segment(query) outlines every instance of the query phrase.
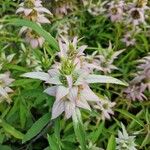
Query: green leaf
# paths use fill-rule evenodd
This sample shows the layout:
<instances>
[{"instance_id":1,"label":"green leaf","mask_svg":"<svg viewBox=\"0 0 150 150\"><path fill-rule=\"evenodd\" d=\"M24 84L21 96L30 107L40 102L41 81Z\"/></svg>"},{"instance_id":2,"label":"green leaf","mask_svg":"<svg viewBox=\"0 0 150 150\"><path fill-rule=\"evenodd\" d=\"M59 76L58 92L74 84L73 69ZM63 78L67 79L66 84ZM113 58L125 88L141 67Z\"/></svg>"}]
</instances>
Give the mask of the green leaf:
<instances>
[{"instance_id":1,"label":"green leaf","mask_svg":"<svg viewBox=\"0 0 150 150\"><path fill-rule=\"evenodd\" d=\"M57 41L51 36L51 34L46 31L40 26L36 23L34 22L28 21L30 20L20 19L10 19L5 21L8 21L8 24L10 24L18 26L26 26L30 28L36 32L46 40L55 50L59 50Z\"/></svg>"},{"instance_id":2,"label":"green leaf","mask_svg":"<svg viewBox=\"0 0 150 150\"><path fill-rule=\"evenodd\" d=\"M4 133L0 133L0 144L2 144L5 138L5 137Z\"/></svg>"},{"instance_id":3,"label":"green leaf","mask_svg":"<svg viewBox=\"0 0 150 150\"><path fill-rule=\"evenodd\" d=\"M55 135L58 139L59 141L60 137L61 128L60 119L60 118L59 117L55 119L54 128L54 133Z\"/></svg>"},{"instance_id":4,"label":"green leaf","mask_svg":"<svg viewBox=\"0 0 150 150\"><path fill-rule=\"evenodd\" d=\"M16 87L21 86L32 83L33 82L38 81L35 79L18 79L20 80L15 80L12 84L12 86L18 86Z\"/></svg>"},{"instance_id":5,"label":"green leaf","mask_svg":"<svg viewBox=\"0 0 150 150\"><path fill-rule=\"evenodd\" d=\"M5 120L0 120L0 126L2 126L5 131L11 135L18 139L23 139L24 135L24 134L17 130L12 126L4 121Z\"/></svg>"},{"instance_id":6,"label":"green leaf","mask_svg":"<svg viewBox=\"0 0 150 150\"><path fill-rule=\"evenodd\" d=\"M20 102L20 112L19 110L20 119L21 127L24 128L26 121L27 113L27 109L21 101Z\"/></svg>"},{"instance_id":7,"label":"green leaf","mask_svg":"<svg viewBox=\"0 0 150 150\"><path fill-rule=\"evenodd\" d=\"M41 131L46 125L46 123L47 125L51 118L50 116L50 113L48 113L46 114L36 121L32 126L27 132L24 136L23 141L22 139L22 143L24 143L30 140L34 137L41 132Z\"/></svg>"},{"instance_id":8,"label":"green leaf","mask_svg":"<svg viewBox=\"0 0 150 150\"><path fill-rule=\"evenodd\" d=\"M150 144L150 132L148 132L141 145L141 149L142 148L148 144Z\"/></svg>"},{"instance_id":9,"label":"green leaf","mask_svg":"<svg viewBox=\"0 0 150 150\"><path fill-rule=\"evenodd\" d=\"M60 145L57 141L57 139L54 134L53 135L49 135L47 136L50 147L50 150L61 150Z\"/></svg>"},{"instance_id":10,"label":"green leaf","mask_svg":"<svg viewBox=\"0 0 150 150\"><path fill-rule=\"evenodd\" d=\"M116 150L116 142L114 134L113 136L112 134L108 141L107 149L105 150Z\"/></svg>"},{"instance_id":11,"label":"green leaf","mask_svg":"<svg viewBox=\"0 0 150 150\"><path fill-rule=\"evenodd\" d=\"M19 97L15 99L14 104L11 109L8 113L6 119L7 120L8 120L18 111L19 107L18 108L20 98Z\"/></svg>"},{"instance_id":12,"label":"green leaf","mask_svg":"<svg viewBox=\"0 0 150 150\"><path fill-rule=\"evenodd\" d=\"M135 120L134 120L129 124L128 128L130 129L134 129L135 128L137 124ZM140 118L143 114L144 112L143 108L141 111L136 114L136 118Z\"/></svg>"},{"instance_id":13,"label":"green leaf","mask_svg":"<svg viewBox=\"0 0 150 150\"><path fill-rule=\"evenodd\" d=\"M9 69L11 69L24 72L28 72L30 70L24 67L12 64L7 64L6 68Z\"/></svg>"},{"instance_id":14,"label":"green leaf","mask_svg":"<svg viewBox=\"0 0 150 150\"><path fill-rule=\"evenodd\" d=\"M90 138L93 144L94 143L99 139L99 138L103 130L104 126L104 122L103 122L101 123L100 123L96 130L97 131L92 131L91 136L90 134Z\"/></svg>"},{"instance_id":15,"label":"green leaf","mask_svg":"<svg viewBox=\"0 0 150 150\"><path fill-rule=\"evenodd\" d=\"M74 131L77 139L81 146L81 150L87 150L86 145L87 145L86 142L86 134L84 128L84 124L83 126L81 115L79 110L76 110L76 113L73 114L73 121Z\"/></svg>"},{"instance_id":16,"label":"green leaf","mask_svg":"<svg viewBox=\"0 0 150 150\"><path fill-rule=\"evenodd\" d=\"M140 126L144 127L144 123L139 119L135 116L128 112L124 110L118 109L115 110L117 111L129 118L130 118L140 125Z\"/></svg>"},{"instance_id":17,"label":"green leaf","mask_svg":"<svg viewBox=\"0 0 150 150\"><path fill-rule=\"evenodd\" d=\"M12 150L12 148L6 145L0 145L0 150Z\"/></svg>"}]
</instances>

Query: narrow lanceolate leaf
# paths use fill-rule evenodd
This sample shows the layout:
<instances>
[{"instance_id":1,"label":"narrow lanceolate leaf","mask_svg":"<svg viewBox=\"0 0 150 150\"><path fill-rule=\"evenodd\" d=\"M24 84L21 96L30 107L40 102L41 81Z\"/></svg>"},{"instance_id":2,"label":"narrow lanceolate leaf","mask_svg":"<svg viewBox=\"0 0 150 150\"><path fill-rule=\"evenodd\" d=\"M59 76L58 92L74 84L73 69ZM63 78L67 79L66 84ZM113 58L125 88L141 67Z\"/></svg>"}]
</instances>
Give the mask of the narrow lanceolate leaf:
<instances>
[{"instance_id":1,"label":"narrow lanceolate leaf","mask_svg":"<svg viewBox=\"0 0 150 150\"><path fill-rule=\"evenodd\" d=\"M94 143L99 139L99 138L104 128L104 122L103 122L101 123L100 123L96 130L91 133L90 138L93 144Z\"/></svg>"},{"instance_id":2,"label":"narrow lanceolate leaf","mask_svg":"<svg viewBox=\"0 0 150 150\"><path fill-rule=\"evenodd\" d=\"M61 143L58 143L57 139L54 134L53 135L49 135L47 136L48 142L50 146L49 145L50 149L51 150L61 150Z\"/></svg>"},{"instance_id":3,"label":"narrow lanceolate leaf","mask_svg":"<svg viewBox=\"0 0 150 150\"><path fill-rule=\"evenodd\" d=\"M88 75L85 80L86 80L87 83L109 83L122 85L127 86L127 83L125 83L115 78L103 75Z\"/></svg>"},{"instance_id":4,"label":"narrow lanceolate leaf","mask_svg":"<svg viewBox=\"0 0 150 150\"><path fill-rule=\"evenodd\" d=\"M19 114L21 127L24 128L25 126L27 115L27 109L21 101L20 102L20 107Z\"/></svg>"},{"instance_id":5,"label":"narrow lanceolate leaf","mask_svg":"<svg viewBox=\"0 0 150 150\"><path fill-rule=\"evenodd\" d=\"M5 131L6 132L11 135L18 139L23 139L24 134L17 130L9 124L4 121L5 120L0 120L0 125Z\"/></svg>"},{"instance_id":6,"label":"narrow lanceolate leaf","mask_svg":"<svg viewBox=\"0 0 150 150\"><path fill-rule=\"evenodd\" d=\"M41 132L41 131L46 125L50 120L51 118L49 113L46 114L36 121L32 126L27 132L24 137L22 141L22 143L26 143L25 142L30 140L34 137Z\"/></svg>"},{"instance_id":7,"label":"narrow lanceolate leaf","mask_svg":"<svg viewBox=\"0 0 150 150\"><path fill-rule=\"evenodd\" d=\"M9 23L8 24L12 25L10 24L14 25L19 26L25 26L30 28L36 32L46 40L55 50L59 50L57 41L51 36L51 34L46 31L40 26L34 22L28 21L30 20L22 19L15 19L17 18L13 19L5 20Z\"/></svg>"},{"instance_id":8,"label":"narrow lanceolate leaf","mask_svg":"<svg viewBox=\"0 0 150 150\"><path fill-rule=\"evenodd\" d=\"M44 81L47 81L50 77L48 73L40 72L28 72L30 73L26 73L21 75L22 77L26 77L30 78L37 79Z\"/></svg>"},{"instance_id":9,"label":"narrow lanceolate leaf","mask_svg":"<svg viewBox=\"0 0 150 150\"><path fill-rule=\"evenodd\" d=\"M30 70L26 68L18 65L11 64L7 64L5 67L8 69L12 70L16 70L22 72L26 72Z\"/></svg>"},{"instance_id":10,"label":"narrow lanceolate leaf","mask_svg":"<svg viewBox=\"0 0 150 150\"><path fill-rule=\"evenodd\" d=\"M105 150L116 150L116 143L115 136L113 135L111 135L108 141L107 149Z\"/></svg>"},{"instance_id":11,"label":"narrow lanceolate leaf","mask_svg":"<svg viewBox=\"0 0 150 150\"><path fill-rule=\"evenodd\" d=\"M86 145L86 137L84 128L81 117L79 110L77 110L73 115L73 123L75 134L77 139L80 144L81 148L81 150L87 150Z\"/></svg>"},{"instance_id":12,"label":"narrow lanceolate leaf","mask_svg":"<svg viewBox=\"0 0 150 150\"><path fill-rule=\"evenodd\" d=\"M122 114L127 117L132 119L133 120L141 126L144 127L144 123L139 119L135 116L128 112L124 110L118 109L115 110L119 112Z\"/></svg>"},{"instance_id":13,"label":"narrow lanceolate leaf","mask_svg":"<svg viewBox=\"0 0 150 150\"><path fill-rule=\"evenodd\" d=\"M137 127L137 124L135 120L131 120L133 121L129 124L128 128L131 129L133 129L136 125ZM143 108L141 111L136 114L136 118L141 118L141 117L144 113L144 112Z\"/></svg>"},{"instance_id":14,"label":"narrow lanceolate leaf","mask_svg":"<svg viewBox=\"0 0 150 150\"><path fill-rule=\"evenodd\" d=\"M148 132L141 145L141 149L142 148L148 144L150 143L150 132Z\"/></svg>"}]
</instances>

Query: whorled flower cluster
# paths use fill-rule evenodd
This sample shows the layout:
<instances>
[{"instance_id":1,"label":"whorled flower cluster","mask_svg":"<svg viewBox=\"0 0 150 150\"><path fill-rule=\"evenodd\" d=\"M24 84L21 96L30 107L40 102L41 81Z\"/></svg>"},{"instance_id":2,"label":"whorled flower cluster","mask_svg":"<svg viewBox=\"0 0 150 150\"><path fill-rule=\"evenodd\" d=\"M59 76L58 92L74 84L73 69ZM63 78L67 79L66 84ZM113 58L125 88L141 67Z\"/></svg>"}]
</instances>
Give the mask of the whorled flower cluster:
<instances>
[{"instance_id":1,"label":"whorled flower cluster","mask_svg":"<svg viewBox=\"0 0 150 150\"><path fill-rule=\"evenodd\" d=\"M108 1L101 2L101 0L100 0L96 3L91 0L92 1L86 0L82 0L82 2L85 8L87 8L87 10L91 15L96 16L103 14L104 14L104 13L106 10L104 6L105 6L105 5Z\"/></svg>"},{"instance_id":2,"label":"whorled flower cluster","mask_svg":"<svg viewBox=\"0 0 150 150\"><path fill-rule=\"evenodd\" d=\"M35 22L39 25L40 25L44 23L50 23L50 22L45 16L45 14L51 15L52 17L52 13L49 10L42 6L42 1L40 0L26 0L20 4L19 7L16 12L17 13L21 14L22 17L28 20ZM22 27L20 31L20 34L24 34L25 38L25 41L29 43L30 43L31 47L34 48L40 47L42 46L44 42L44 38L42 37L41 37L31 29L27 27Z\"/></svg>"},{"instance_id":3,"label":"whorled flower cluster","mask_svg":"<svg viewBox=\"0 0 150 150\"><path fill-rule=\"evenodd\" d=\"M75 18L68 19L62 22L63 21L61 21L57 23L58 25L56 28L56 33L57 31L56 38L56 39L60 40L58 39L61 38L61 36L62 36L68 39L71 39L75 36L73 35L78 35L78 22L79 24L78 20L79 21L77 17L73 17Z\"/></svg>"},{"instance_id":4,"label":"whorled flower cluster","mask_svg":"<svg viewBox=\"0 0 150 150\"><path fill-rule=\"evenodd\" d=\"M0 102L4 101L5 99L9 104L11 101L11 100L8 94L13 92L13 90L9 87L14 80L15 79L10 78L10 73L8 72L4 72L6 73L0 74Z\"/></svg>"},{"instance_id":5,"label":"whorled flower cluster","mask_svg":"<svg viewBox=\"0 0 150 150\"><path fill-rule=\"evenodd\" d=\"M128 28L128 32L126 33L125 34L123 39L121 40L127 45L125 46L135 45L136 41L134 37L136 37L134 36L142 31L141 25L143 25L147 26L146 20L149 8L147 5L147 0L136 0L132 2L133 3L122 1L114 1L109 3L109 15L108 15L111 19L112 22L119 22L123 23L126 28Z\"/></svg>"},{"instance_id":6,"label":"whorled flower cluster","mask_svg":"<svg viewBox=\"0 0 150 150\"><path fill-rule=\"evenodd\" d=\"M65 22L67 23L62 23L58 25L57 30L57 40L61 35L64 36L66 38L70 37L69 36L68 33L69 35L69 31L71 28L70 22Z\"/></svg>"},{"instance_id":7,"label":"whorled flower cluster","mask_svg":"<svg viewBox=\"0 0 150 150\"><path fill-rule=\"evenodd\" d=\"M55 16L60 17L64 17L62 16L69 14L67 13L76 9L76 2L77 4L76 0L68 0L70 1L66 0L54 0L52 3L52 10L54 15L55 13Z\"/></svg>"},{"instance_id":8,"label":"whorled flower cluster","mask_svg":"<svg viewBox=\"0 0 150 150\"><path fill-rule=\"evenodd\" d=\"M32 50L28 49L25 48L25 45L21 44L22 51L20 51L19 60L18 58L18 63L23 63L23 65L24 65L31 69L35 71L41 71L42 69L41 61L37 59Z\"/></svg>"},{"instance_id":9,"label":"whorled flower cluster","mask_svg":"<svg viewBox=\"0 0 150 150\"><path fill-rule=\"evenodd\" d=\"M113 64L115 59L119 58L117 57L125 50L114 51L112 45L110 41L109 43L109 47L107 48L99 48L98 53L97 55L97 52L95 52L91 55L88 55L86 58L86 59L88 63L86 64L85 65L92 70L95 70L103 72L105 74L111 73L114 70L119 69L114 65Z\"/></svg>"},{"instance_id":10,"label":"whorled flower cluster","mask_svg":"<svg viewBox=\"0 0 150 150\"><path fill-rule=\"evenodd\" d=\"M109 114L113 114L112 110L111 110L115 103L111 103L109 100L103 99L104 101L94 93L91 89L89 85L91 83L111 83L124 85L124 83L119 80L112 77L101 75L97 75L92 73L91 69L86 65L84 65L89 63L87 62L86 61L86 57L84 53L84 49L85 50L87 46L85 45L79 47L77 46L78 42L78 40L76 36L73 40L74 41L69 41L63 37L59 41L60 52L58 54L60 60L59 62L55 62L51 69L47 73L43 72L34 72L26 73L22 76L26 77L39 79L45 81L46 83L52 85L43 92L56 97L56 99L53 105L52 112L52 119L56 118L64 112L65 112L65 116L67 119L71 117L73 115L77 108L82 108L90 111L92 105L92 107L96 106L96 110L97 109L102 111L101 116L102 114L101 118L105 119L106 118L110 118ZM107 108L103 107L107 105Z\"/></svg>"},{"instance_id":11,"label":"whorled flower cluster","mask_svg":"<svg viewBox=\"0 0 150 150\"><path fill-rule=\"evenodd\" d=\"M111 19L111 21L119 21L119 22L121 21L128 25L131 24L129 25L137 26L141 24L145 24L146 22L145 23L146 14L146 10L150 9L149 8L147 5L147 1L145 0L137 0L131 3L130 2L126 2L122 0L120 1L115 0L113 1L109 3L108 2L109 7L108 11L109 13L109 15Z\"/></svg>"},{"instance_id":12,"label":"whorled flower cluster","mask_svg":"<svg viewBox=\"0 0 150 150\"><path fill-rule=\"evenodd\" d=\"M100 0L97 3L85 0L83 0L83 4L87 7L88 12L94 16L101 15L108 17L114 24L114 22L121 23L124 27L128 29L128 31L127 33L125 32L123 39L121 39L126 45L127 46L134 45L135 43L135 38L134 38L137 33L140 33L138 32L134 32L137 31L137 30L141 32L143 30L140 30L142 25L148 26L146 20L148 18L148 14L150 9L150 7L147 6L147 0L136 0L132 2L128 1L120 0L107 1L103 2Z\"/></svg>"},{"instance_id":13,"label":"whorled flower cluster","mask_svg":"<svg viewBox=\"0 0 150 150\"><path fill-rule=\"evenodd\" d=\"M124 9L125 4L124 1L120 0L122 1L113 1L107 4L108 6L108 18L109 16L112 22L118 21L122 21L124 13L123 9Z\"/></svg>"},{"instance_id":14,"label":"whorled flower cluster","mask_svg":"<svg viewBox=\"0 0 150 150\"><path fill-rule=\"evenodd\" d=\"M130 83L129 87L124 91L126 95L127 98L133 100L133 101L138 100L142 101L145 100L149 99L144 95L144 93L147 89L149 93L150 91L150 56L147 56L142 59L138 61L141 64L139 65L138 65L137 69L139 70L137 74L136 75L136 76Z\"/></svg>"},{"instance_id":15,"label":"whorled flower cluster","mask_svg":"<svg viewBox=\"0 0 150 150\"><path fill-rule=\"evenodd\" d=\"M116 141L117 145L116 150L137 150L136 147L137 145L135 143L135 136L129 136L126 130L124 125L122 124L121 123L122 128L122 132L120 131L118 131L118 138L116 138Z\"/></svg>"}]
</instances>

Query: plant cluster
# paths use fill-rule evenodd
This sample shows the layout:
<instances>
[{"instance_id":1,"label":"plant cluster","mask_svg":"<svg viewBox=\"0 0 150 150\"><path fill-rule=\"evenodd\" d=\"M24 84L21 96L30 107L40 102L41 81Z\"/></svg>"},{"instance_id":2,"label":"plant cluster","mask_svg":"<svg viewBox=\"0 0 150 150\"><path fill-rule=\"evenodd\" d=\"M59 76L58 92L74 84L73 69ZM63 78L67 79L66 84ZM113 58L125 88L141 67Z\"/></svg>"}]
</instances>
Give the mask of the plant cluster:
<instances>
[{"instance_id":1,"label":"plant cluster","mask_svg":"<svg viewBox=\"0 0 150 150\"><path fill-rule=\"evenodd\" d=\"M21 1L1 0L0 3L0 103L0 150L104 150L150 150L150 42L150 17L150 2L146 0L114 0L110 1L106 0L55 0L51 1L45 0L27 0Z\"/></svg>"}]
</instances>

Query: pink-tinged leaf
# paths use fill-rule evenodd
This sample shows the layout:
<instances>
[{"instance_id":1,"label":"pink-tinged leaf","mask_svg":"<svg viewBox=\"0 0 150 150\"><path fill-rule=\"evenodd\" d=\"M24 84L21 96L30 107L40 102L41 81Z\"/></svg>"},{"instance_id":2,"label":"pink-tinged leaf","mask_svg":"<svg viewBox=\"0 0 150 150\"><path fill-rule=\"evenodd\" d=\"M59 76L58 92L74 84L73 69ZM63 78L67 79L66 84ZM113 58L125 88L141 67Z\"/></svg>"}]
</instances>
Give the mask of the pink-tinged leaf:
<instances>
[{"instance_id":1,"label":"pink-tinged leaf","mask_svg":"<svg viewBox=\"0 0 150 150\"><path fill-rule=\"evenodd\" d=\"M11 100L8 95L6 91L1 87L0 88L0 97L1 95L3 99L4 97L9 104L11 101Z\"/></svg>"},{"instance_id":2,"label":"pink-tinged leaf","mask_svg":"<svg viewBox=\"0 0 150 150\"><path fill-rule=\"evenodd\" d=\"M64 101L62 100L58 101L55 101L53 105L52 112L52 118L50 119L55 119L56 118L63 113L64 109L65 111L64 105Z\"/></svg>"},{"instance_id":3,"label":"pink-tinged leaf","mask_svg":"<svg viewBox=\"0 0 150 150\"><path fill-rule=\"evenodd\" d=\"M52 15L52 13L47 9L43 7L39 7L34 9L41 13L44 12L50 15Z\"/></svg>"},{"instance_id":4,"label":"pink-tinged leaf","mask_svg":"<svg viewBox=\"0 0 150 150\"><path fill-rule=\"evenodd\" d=\"M78 38L76 37L75 36L72 43L74 48L76 48L78 42Z\"/></svg>"},{"instance_id":5,"label":"pink-tinged leaf","mask_svg":"<svg viewBox=\"0 0 150 150\"><path fill-rule=\"evenodd\" d=\"M51 78L52 77L59 76L59 72L58 69L52 69L48 70L48 72Z\"/></svg>"},{"instance_id":6,"label":"pink-tinged leaf","mask_svg":"<svg viewBox=\"0 0 150 150\"><path fill-rule=\"evenodd\" d=\"M8 93L14 92L13 91L11 88L7 87L5 87L5 91Z\"/></svg>"},{"instance_id":7,"label":"pink-tinged leaf","mask_svg":"<svg viewBox=\"0 0 150 150\"><path fill-rule=\"evenodd\" d=\"M67 75L66 77L68 84L69 88L71 88L73 83L73 80L71 75Z\"/></svg>"},{"instance_id":8,"label":"pink-tinged leaf","mask_svg":"<svg viewBox=\"0 0 150 150\"><path fill-rule=\"evenodd\" d=\"M50 78L48 73L40 72L28 72L30 73L26 73L20 76L25 77L36 79L38 79L44 81L50 80L48 79Z\"/></svg>"},{"instance_id":9,"label":"pink-tinged leaf","mask_svg":"<svg viewBox=\"0 0 150 150\"><path fill-rule=\"evenodd\" d=\"M17 13L23 12L25 10L23 9L25 8L21 7L17 9L16 12Z\"/></svg>"},{"instance_id":10,"label":"pink-tinged leaf","mask_svg":"<svg viewBox=\"0 0 150 150\"><path fill-rule=\"evenodd\" d=\"M58 86L56 94L56 101L59 101L63 98L69 93L69 89L63 86Z\"/></svg>"},{"instance_id":11,"label":"pink-tinged leaf","mask_svg":"<svg viewBox=\"0 0 150 150\"><path fill-rule=\"evenodd\" d=\"M43 91L49 95L53 96L57 96L56 95L57 86L54 86L50 87Z\"/></svg>"},{"instance_id":12,"label":"pink-tinged leaf","mask_svg":"<svg viewBox=\"0 0 150 150\"><path fill-rule=\"evenodd\" d=\"M127 83L125 83L115 78L103 75L88 75L86 79L85 79L87 83L109 83L122 85L127 86Z\"/></svg>"},{"instance_id":13,"label":"pink-tinged leaf","mask_svg":"<svg viewBox=\"0 0 150 150\"><path fill-rule=\"evenodd\" d=\"M78 93L78 88L77 87L73 87L72 89L71 87L71 91L70 89L68 97L70 101L74 101L74 103L77 99Z\"/></svg>"},{"instance_id":14,"label":"pink-tinged leaf","mask_svg":"<svg viewBox=\"0 0 150 150\"><path fill-rule=\"evenodd\" d=\"M118 55L120 55L123 51L124 53L125 49L117 51L113 54L112 58L116 59Z\"/></svg>"},{"instance_id":15,"label":"pink-tinged leaf","mask_svg":"<svg viewBox=\"0 0 150 150\"><path fill-rule=\"evenodd\" d=\"M49 83L57 85L61 85L62 83L60 81L59 76L54 76L56 77L49 78L47 81L47 83Z\"/></svg>"},{"instance_id":16,"label":"pink-tinged leaf","mask_svg":"<svg viewBox=\"0 0 150 150\"><path fill-rule=\"evenodd\" d=\"M24 13L27 17L32 11L32 9L24 9Z\"/></svg>"},{"instance_id":17,"label":"pink-tinged leaf","mask_svg":"<svg viewBox=\"0 0 150 150\"><path fill-rule=\"evenodd\" d=\"M24 26L20 29L19 34L20 35L25 32L25 31L29 28Z\"/></svg>"},{"instance_id":18,"label":"pink-tinged leaf","mask_svg":"<svg viewBox=\"0 0 150 150\"><path fill-rule=\"evenodd\" d=\"M80 95L81 99L84 99L88 101L99 101L99 97L89 88L90 87L86 85L85 88L84 86L82 91L81 89Z\"/></svg>"},{"instance_id":19,"label":"pink-tinged leaf","mask_svg":"<svg viewBox=\"0 0 150 150\"><path fill-rule=\"evenodd\" d=\"M83 55L84 53L83 54L84 51L87 47L88 46L84 45L78 48L78 53L79 51L78 55Z\"/></svg>"},{"instance_id":20,"label":"pink-tinged leaf","mask_svg":"<svg viewBox=\"0 0 150 150\"><path fill-rule=\"evenodd\" d=\"M39 37L38 39L38 43L41 48L44 42L45 41L43 37Z\"/></svg>"},{"instance_id":21,"label":"pink-tinged leaf","mask_svg":"<svg viewBox=\"0 0 150 150\"><path fill-rule=\"evenodd\" d=\"M80 99L76 101L76 105L81 108L86 109L91 111L91 109L89 105L85 99Z\"/></svg>"},{"instance_id":22,"label":"pink-tinged leaf","mask_svg":"<svg viewBox=\"0 0 150 150\"><path fill-rule=\"evenodd\" d=\"M50 23L50 21L45 17L41 15L39 17L38 15L37 21L40 23Z\"/></svg>"},{"instance_id":23,"label":"pink-tinged leaf","mask_svg":"<svg viewBox=\"0 0 150 150\"><path fill-rule=\"evenodd\" d=\"M37 48L38 46L38 39L31 39L30 42L32 48Z\"/></svg>"},{"instance_id":24,"label":"pink-tinged leaf","mask_svg":"<svg viewBox=\"0 0 150 150\"><path fill-rule=\"evenodd\" d=\"M69 119L73 114L74 112L75 114L75 103L74 103L70 101L65 101L65 115L66 119Z\"/></svg>"}]
</instances>

